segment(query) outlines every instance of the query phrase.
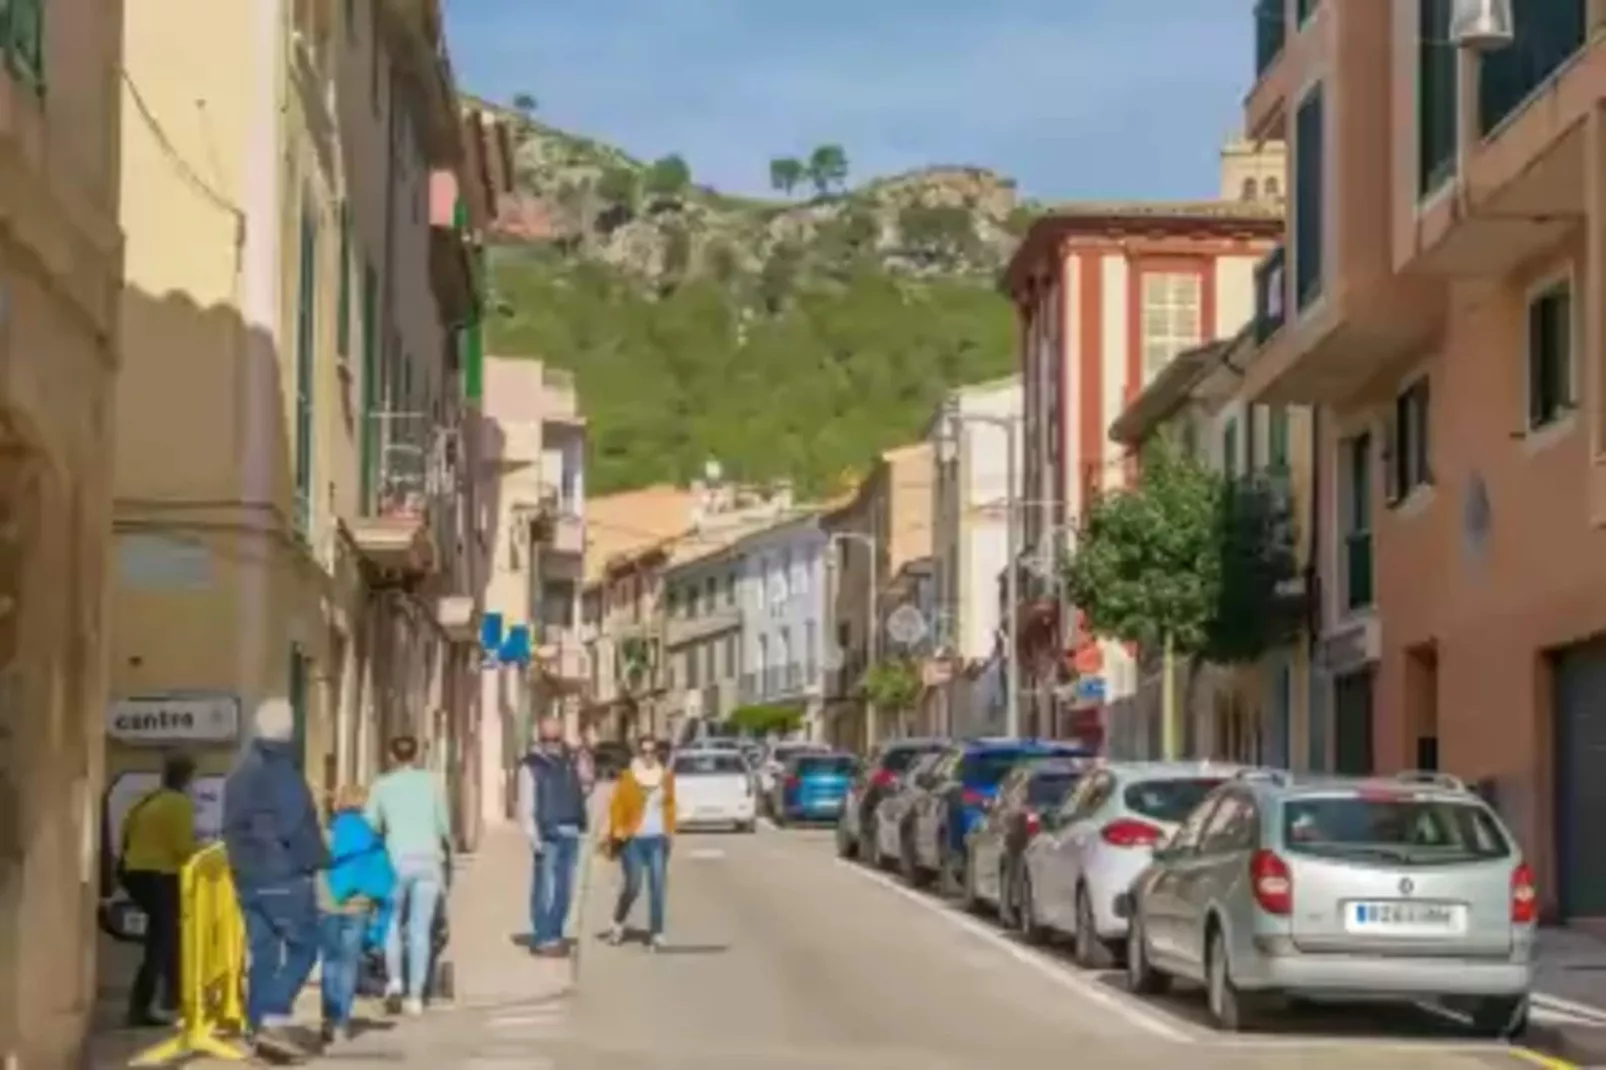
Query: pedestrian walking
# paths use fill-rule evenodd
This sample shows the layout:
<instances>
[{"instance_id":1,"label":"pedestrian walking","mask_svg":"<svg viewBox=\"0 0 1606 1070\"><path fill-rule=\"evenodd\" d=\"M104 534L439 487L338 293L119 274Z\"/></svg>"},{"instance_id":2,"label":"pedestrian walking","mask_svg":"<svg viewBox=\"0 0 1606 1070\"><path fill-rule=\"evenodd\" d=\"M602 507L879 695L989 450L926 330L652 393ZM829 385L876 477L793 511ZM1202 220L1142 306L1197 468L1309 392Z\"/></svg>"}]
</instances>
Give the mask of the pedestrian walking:
<instances>
[{"instance_id":1,"label":"pedestrian walking","mask_svg":"<svg viewBox=\"0 0 1606 1070\"><path fill-rule=\"evenodd\" d=\"M194 804L188 792L195 770L191 758L175 754L165 760L159 786L135 804L124 819L118 875L123 888L146 918L141 961L133 982L127 1014L128 1025L139 1027L170 1024L180 998L181 940L181 869L195 852ZM162 1011L155 1009L159 995Z\"/></svg>"},{"instance_id":2,"label":"pedestrian walking","mask_svg":"<svg viewBox=\"0 0 1606 1070\"><path fill-rule=\"evenodd\" d=\"M522 825L530 843L534 858L531 893L532 952L547 957L563 957L569 952L564 933L571 903L574 877L582 835L587 831L587 806L585 790L576 756L564 742L561 720L549 717L541 720L536 738L519 769L519 793L522 809Z\"/></svg>"},{"instance_id":3,"label":"pedestrian walking","mask_svg":"<svg viewBox=\"0 0 1606 1070\"><path fill-rule=\"evenodd\" d=\"M320 884L322 1034L325 1044L350 1037L354 1004L364 963L365 937L377 914L388 921L396 878L384 842L364 814L368 793L359 785L345 785L335 795L329 831L330 866Z\"/></svg>"},{"instance_id":4,"label":"pedestrian walking","mask_svg":"<svg viewBox=\"0 0 1606 1070\"><path fill-rule=\"evenodd\" d=\"M287 699L269 698L258 705L253 716L253 740L225 783L222 833L246 930L249 958L246 999L247 1023L254 1045L265 1058L300 1060L309 1054L290 1032L292 1005L316 963L319 949L319 922L315 877L330 861L315 804L301 770L294 711Z\"/></svg>"},{"instance_id":5,"label":"pedestrian walking","mask_svg":"<svg viewBox=\"0 0 1606 1070\"><path fill-rule=\"evenodd\" d=\"M674 774L665 766L657 739L645 737L638 742L637 753L620 778L610 802L606 848L622 860L624 879L607 939L616 946L624 940L626 921L645 883L648 895L648 948L661 949L665 924L668 861L676 817Z\"/></svg>"},{"instance_id":6,"label":"pedestrian walking","mask_svg":"<svg viewBox=\"0 0 1606 1070\"><path fill-rule=\"evenodd\" d=\"M420 765L420 749L416 737L403 735L392 740L389 750L394 767L375 782L366 809L367 820L383 836L396 881L386 943L386 999L389 1009L412 1015L420 1014L433 964L433 937L437 913L441 908L450 866L451 828L444 788L438 776Z\"/></svg>"}]
</instances>

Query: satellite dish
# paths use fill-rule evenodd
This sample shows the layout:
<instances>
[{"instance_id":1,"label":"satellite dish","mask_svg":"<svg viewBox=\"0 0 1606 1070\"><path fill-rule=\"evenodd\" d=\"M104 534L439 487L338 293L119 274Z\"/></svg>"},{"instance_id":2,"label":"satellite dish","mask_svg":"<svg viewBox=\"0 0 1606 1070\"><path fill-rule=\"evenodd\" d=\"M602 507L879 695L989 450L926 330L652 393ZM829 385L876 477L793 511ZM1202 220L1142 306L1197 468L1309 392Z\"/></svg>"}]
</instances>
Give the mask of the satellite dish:
<instances>
[{"instance_id":1,"label":"satellite dish","mask_svg":"<svg viewBox=\"0 0 1606 1070\"><path fill-rule=\"evenodd\" d=\"M907 603L900 606L889 615L885 627L889 638L902 646L915 646L927 635L928 626L925 616L916 606Z\"/></svg>"}]
</instances>

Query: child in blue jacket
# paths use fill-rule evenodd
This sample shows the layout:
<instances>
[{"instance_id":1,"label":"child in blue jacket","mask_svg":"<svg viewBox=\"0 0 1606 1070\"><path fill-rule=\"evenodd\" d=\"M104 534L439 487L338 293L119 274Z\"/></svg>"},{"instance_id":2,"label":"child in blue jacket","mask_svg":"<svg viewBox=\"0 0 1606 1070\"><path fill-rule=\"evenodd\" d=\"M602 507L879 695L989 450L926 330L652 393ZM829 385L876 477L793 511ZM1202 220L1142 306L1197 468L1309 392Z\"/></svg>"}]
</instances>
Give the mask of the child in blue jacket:
<instances>
[{"instance_id":1,"label":"child in blue jacket","mask_svg":"<svg viewBox=\"0 0 1606 1070\"><path fill-rule=\"evenodd\" d=\"M336 794L329 830L331 863L323 878L320 898L321 918L323 1033L325 1043L349 1037L353 1007L366 950L376 929L383 935L388 925L396 879L382 838L363 815L367 793L359 786L346 786Z\"/></svg>"}]
</instances>

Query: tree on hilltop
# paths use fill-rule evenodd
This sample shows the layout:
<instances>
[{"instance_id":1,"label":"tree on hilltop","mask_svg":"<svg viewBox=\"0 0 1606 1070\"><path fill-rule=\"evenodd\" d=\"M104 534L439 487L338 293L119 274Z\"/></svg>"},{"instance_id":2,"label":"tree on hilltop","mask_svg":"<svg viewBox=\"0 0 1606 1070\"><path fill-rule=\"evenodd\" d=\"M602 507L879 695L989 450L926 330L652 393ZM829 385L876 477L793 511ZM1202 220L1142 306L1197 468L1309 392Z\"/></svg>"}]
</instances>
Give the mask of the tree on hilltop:
<instances>
[{"instance_id":1,"label":"tree on hilltop","mask_svg":"<svg viewBox=\"0 0 1606 1070\"><path fill-rule=\"evenodd\" d=\"M814 149L806 166L807 175L821 196L845 184L849 171L848 158L843 147L837 144L825 144Z\"/></svg>"},{"instance_id":2,"label":"tree on hilltop","mask_svg":"<svg viewBox=\"0 0 1606 1070\"><path fill-rule=\"evenodd\" d=\"M522 92L514 95L511 102L514 109L527 119L531 117L537 109L537 99L529 93Z\"/></svg>"},{"instance_id":3,"label":"tree on hilltop","mask_svg":"<svg viewBox=\"0 0 1606 1070\"><path fill-rule=\"evenodd\" d=\"M686 161L679 154L671 154L660 158L649 167L645 180L646 191L652 196L666 198L677 198L684 192L691 182L691 173Z\"/></svg>"},{"instance_id":4,"label":"tree on hilltop","mask_svg":"<svg viewBox=\"0 0 1606 1070\"><path fill-rule=\"evenodd\" d=\"M806 168L802 161L792 157L772 158L769 166L771 187L790 197L805 176Z\"/></svg>"}]
</instances>

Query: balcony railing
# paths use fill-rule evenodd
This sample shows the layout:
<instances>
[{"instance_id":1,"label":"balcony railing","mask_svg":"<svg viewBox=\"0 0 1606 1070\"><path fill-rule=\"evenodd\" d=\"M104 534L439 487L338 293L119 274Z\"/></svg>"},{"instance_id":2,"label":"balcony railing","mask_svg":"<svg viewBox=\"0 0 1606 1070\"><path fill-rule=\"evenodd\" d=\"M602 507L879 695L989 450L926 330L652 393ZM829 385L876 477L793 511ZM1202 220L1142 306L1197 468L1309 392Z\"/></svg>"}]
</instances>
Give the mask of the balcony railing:
<instances>
[{"instance_id":1,"label":"balcony railing","mask_svg":"<svg viewBox=\"0 0 1606 1070\"><path fill-rule=\"evenodd\" d=\"M1371 606L1373 602L1373 565L1371 532L1367 531L1346 533L1345 542L1344 606L1346 610L1357 610Z\"/></svg>"},{"instance_id":2,"label":"balcony railing","mask_svg":"<svg viewBox=\"0 0 1606 1070\"><path fill-rule=\"evenodd\" d=\"M1510 116L1565 63L1583 48L1587 34L1587 0L1531 0L1513 4L1513 39L1510 47L1482 55L1479 60L1478 93L1480 131L1486 136Z\"/></svg>"},{"instance_id":3,"label":"balcony railing","mask_svg":"<svg viewBox=\"0 0 1606 1070\"><path fill-rule=\"evenodd\" d=\"M453 494L456 437L448 430L437 425L432 415L425 413L384 411L366 414L363 441L363 503L365 515L387 518L423 517L443 498Z\"/></svg>"},{"instance_id":4,"label":"balcony railing","mask_svg":"<svg viewBox=\"0 0 1606 1070\"><path fill-rule=\"evenodd\" d=\"M1274 336L1285 322L1287 289L1286 266L1286 246L1280 244L1261 260L1254 270L1255 298L1255 314L1253 330L1256 343L1263 344Z\"/></svg>"},{"instance_id":5,"label":"balcony railing","mask_svg":"<svg viewBox=\"0 0 1606 1070\"><path fill-rule=\"evenodd\" d=\"M1255 69L1257 77L1265 72L1281 53L1286 42L1287 33L1285 0L1256 0L1253 11L1255 26Z\"/></svg>"}]
</instances>

